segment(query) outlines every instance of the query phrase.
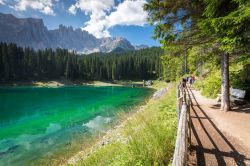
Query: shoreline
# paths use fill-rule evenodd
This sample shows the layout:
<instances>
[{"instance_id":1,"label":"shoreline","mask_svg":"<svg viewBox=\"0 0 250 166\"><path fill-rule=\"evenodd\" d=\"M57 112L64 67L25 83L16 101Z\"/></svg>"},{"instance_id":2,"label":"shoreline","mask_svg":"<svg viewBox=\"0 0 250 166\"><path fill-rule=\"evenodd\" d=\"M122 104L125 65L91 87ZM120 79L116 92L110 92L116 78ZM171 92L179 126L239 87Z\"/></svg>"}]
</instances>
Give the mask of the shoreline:
<instances>
[{"instance_id":1,"label":"shoreline","mask_svg":"<svg viewBox=\"0 0 250 166\"><path fill-rule=\"evenodd\" d=\"M49 80L45 81L25 81L9 82L5 83L1 82L0 85L1 86L8 86L12 87L19 86L27 86L42 87L55 88L67 86L126 86L139 87L143 87L143 81L121 80L123 81L90 81L78 80L74 81L66 80Z\"/></svg>"},{"instance_id":2,"label":"shoreline","mask_svg":"<svg viewBox=\"0 0 250 166\"><path fill-rule=\"evenodd\" d=\"M91 145L91 146L84 150L78 152L67 160L67 161L64 165L71 165L75 164L79 161L84 159L89 156L100 148L104 146L113 142L119 142L123 144L126 144L129 140L129 138L123 137L122 130L129 121L132 120L135 115L145 110L145 109L150 101L154 101L163 96L167 93L171 86L170 84L165 84L167 85L163 88L156 87L152 87L156 90L154 93L148 100L145 104L140 106L136 109L131 111L124 116L120 117L116 125L115 125L105 132L101 138L96 139Z\"/></svg>"}]
</instances>

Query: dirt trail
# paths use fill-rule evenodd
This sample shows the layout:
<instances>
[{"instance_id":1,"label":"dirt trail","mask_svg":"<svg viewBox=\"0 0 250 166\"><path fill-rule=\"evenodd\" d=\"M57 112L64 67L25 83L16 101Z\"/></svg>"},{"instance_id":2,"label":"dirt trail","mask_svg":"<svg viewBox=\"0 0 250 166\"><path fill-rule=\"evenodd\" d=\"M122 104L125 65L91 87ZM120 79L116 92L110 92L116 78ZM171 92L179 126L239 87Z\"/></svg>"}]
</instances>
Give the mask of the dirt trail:
<instances>
[{"instance_id":1,"label":"dirt trail","mask_svg":"<svg viewBox=\"0 0 250 166\"><path fill-rule=\"evenodd\" d=\"M191 101L191 108L190 112L191 116L191 144L188 165L211 166L217 166L215 165L224 166L232 166L236 165L241 166L250 166L250 105L243 107L237 108L229 112L224 112L219 110L219 106L217 102L212 99L208 99L200 95L200 93L194 90L188 89L188 96Z\"/></svg>"}]
</instances>

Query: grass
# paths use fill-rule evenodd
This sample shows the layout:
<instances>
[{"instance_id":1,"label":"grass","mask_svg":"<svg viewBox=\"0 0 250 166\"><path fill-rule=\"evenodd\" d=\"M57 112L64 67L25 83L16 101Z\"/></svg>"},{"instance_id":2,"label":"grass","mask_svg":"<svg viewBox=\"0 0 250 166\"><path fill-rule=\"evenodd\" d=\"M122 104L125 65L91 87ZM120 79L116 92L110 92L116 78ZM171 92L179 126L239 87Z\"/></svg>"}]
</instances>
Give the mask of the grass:
<instances>
[{"instance_id":1,"label":"grass","mask_svg":"<svg viewBox=\"0 0 250 166\"><path fill-rule=\"evenodd\" d=\"M150 100L143 110L135 114L126 121L123 126L119 128L111 134L114 139L108 143L94 150L93 149L89 149L79 158L83 158L71 165L92 165L90 166L99 165L146 165L169 165L171 162L173 154L175 144L175 140L177 125L175 106L175 90L174 85L169 91L169 92L159 99L155 100ZM154 88L159 89L164 83L159 82L154 85Z\"/></svg>"},{"instance_id":2,"label":"grass","mask_svg":"<svg viewBox=\"0 0 250 166\"><path fill-rule=\"evenodd\" d=\"M155 80L154 82L153 80L153 84L151 88L156 89L154 90L158 90L164 87L166 87L166 82L162 81Z\"/></svg>"}]
</instances>

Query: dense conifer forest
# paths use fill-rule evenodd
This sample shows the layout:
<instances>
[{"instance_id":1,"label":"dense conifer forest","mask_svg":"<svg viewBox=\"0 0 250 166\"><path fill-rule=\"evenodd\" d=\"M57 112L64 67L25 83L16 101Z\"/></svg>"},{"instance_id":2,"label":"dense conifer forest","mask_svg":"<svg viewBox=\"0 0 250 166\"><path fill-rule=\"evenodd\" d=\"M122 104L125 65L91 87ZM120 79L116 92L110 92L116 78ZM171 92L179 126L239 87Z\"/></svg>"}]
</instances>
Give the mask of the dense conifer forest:
<instances>
[{"instance_id":1,"label":"dense conifer forest","mask_svg":"<svg viewBox=\"0 0 250 166\"><path fill-rule=\"evenodd\" d=\"M84 80L124 80L129 79L133 80L138 79L154 79L160 77L162 74L162 65L160 61L160 57L163 53L162 48L154 47L135 51L103 53L95 53L87 55L79 55L74 52L70 52L64 49L59 49L54 50L50 49L34 51L32 48L23 48L19 47L15 44L0 43L0 74L1 82L14 81L25 81L49 79L57 79Z\"/></svg>"}]
</instances>

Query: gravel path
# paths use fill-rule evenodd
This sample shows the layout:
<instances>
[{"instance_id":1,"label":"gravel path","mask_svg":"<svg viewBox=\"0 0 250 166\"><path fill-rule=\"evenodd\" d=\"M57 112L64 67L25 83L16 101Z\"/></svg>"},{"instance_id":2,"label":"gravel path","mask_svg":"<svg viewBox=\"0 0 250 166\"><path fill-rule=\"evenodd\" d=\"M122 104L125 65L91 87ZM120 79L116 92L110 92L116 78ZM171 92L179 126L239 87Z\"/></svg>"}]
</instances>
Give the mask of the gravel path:
<instances>
[{"instance_id":1,"label":"gravel path","mask_svg":"<svg viewBox=\"0 0 250 166\"><path fill-rule=\"evenodd\" d=\"M250 165L250 109L249 105L244 107L236 108L229 112L224 112L219 110L219 104L213 99L208 99L200 95L200 93L194 90L188 89L188 96L192 102L191 103L191 112L190 110L192 124L191 125L192 132L191 139L191 144L188 165L211 166L221 165L222 166L226 165L231 166L237 165L240 166L245 166Z\"/></svg>"}]
</instances>

